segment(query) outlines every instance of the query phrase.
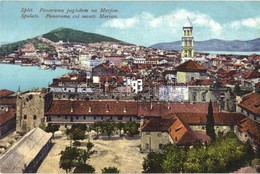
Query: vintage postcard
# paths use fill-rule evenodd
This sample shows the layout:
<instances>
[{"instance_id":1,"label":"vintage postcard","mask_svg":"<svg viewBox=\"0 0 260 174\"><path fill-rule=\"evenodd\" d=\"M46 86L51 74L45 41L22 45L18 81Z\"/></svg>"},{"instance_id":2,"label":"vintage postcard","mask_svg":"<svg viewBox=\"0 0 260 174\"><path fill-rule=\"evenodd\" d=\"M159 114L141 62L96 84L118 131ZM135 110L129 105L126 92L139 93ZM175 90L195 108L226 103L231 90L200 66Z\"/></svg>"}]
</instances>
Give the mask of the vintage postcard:
<instances>
[{"instance_id":1,"label":"vintage postcard","mask_svg":"<svg viewBox=\"0 0 260 174\"><path fill-rule=\"evenodd\" d=\"M260 164L260 1L84 1L37 1L12 1L2 0L0 6L0 173L161 173L259 173Z\"/></svg>"}]
</instances>

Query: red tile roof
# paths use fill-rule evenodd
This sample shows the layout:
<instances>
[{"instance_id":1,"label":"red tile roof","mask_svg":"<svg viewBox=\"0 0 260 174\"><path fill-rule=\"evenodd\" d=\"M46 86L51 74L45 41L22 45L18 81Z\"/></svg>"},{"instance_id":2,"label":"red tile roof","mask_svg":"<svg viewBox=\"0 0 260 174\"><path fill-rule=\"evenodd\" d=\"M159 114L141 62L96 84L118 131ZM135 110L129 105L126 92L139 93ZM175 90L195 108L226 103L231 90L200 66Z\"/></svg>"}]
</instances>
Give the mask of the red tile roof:
<instances>
[{"instance_id":1,"label":"red tile roof","mask_svg":"<svg viewBox=\"0 0 260 174\"><path fill-rule=\"evenodd\" d=\"M67 100L53 100L50 107L45 114L46 115L129 115L129 116L133 115L137 115L137 106L136 102L132 101L119 101L119 102L112 100L114 101L108 101L110 100L104 101L87 101L77 100L73 101Z\"/></svg>"},{"instance_id":2,"label":"red tile roof","mask_svg":"<svg viewBox=\"0 0 260 174\"><path fill-rule=\"evenodd\" d=\"M2 89L4 90L0 90L0 98L1 98L14 94L14 92L6 89Z\"/></svg>"},{"instance_id":3,"label":"red tile roof","mask_svg":"<svg viewBox=\"0 0 260 174\"><path fill-rule=\"evenodd\" d=\"M244 79L251 79L260 78L260 72L256 71L258 70L254 70L252 71L251 71L243 75Z\"/></svg>"},{"instance_id":4,"label":"red tile roof","mask_svg":"<svg viewBox=\"0 0 260 174\"><path fill-rule=\"evenodd\" d=\"M246 118L242 120L241 120L238 125L238 130L241 132L247 132L251 138L253 138L255 143L259 146L260 146L260 124L256 122L249 119L250 118Z\"/></svg>"},{"instance_id":5,"label":"red tile roof","mask_svg":"<svg viewBox=\"0 0 260 174\"><path fill-rule=\"evenodd\" d=\"M171 117L173 118L154 118L146 122L140 129L144 132L168 132L170 135L175 144L180 145L191 145L196 143L200 141L207 141L211 139L206 135L203 136L203 135L195 133L190 127L189 125L176 116Z\"/></svg>"},{"instance_id":6,"label":"red tile roof","mask_svg":"<svg viewBox=\"0 0 260 174\"><path fill-rule=\"evenodd\" d=\"M205 71L206 73L207 70L208 69L203 66L191 60L190 60L188 61L187 61L183 63L176 67L176 69L177 71L192 72Z\"/></svg>"},{"instance_id":7,"label":"red tile roof","mask_svg":"<svg viewBox=\"0 0 260 174\"><path fill-rule=\"evenodd\" d=\"M213 79L198 79L196 80L190 80L192 81L188 82L188 85L192 85L190 86L197 85L202 86L209 85L213 85L214 82Z\"/></svg>"},{"instance_id":8,"label":"red tile roof","mask_svg":"<svg viewBox=\"0 0 260 174\"><path fill-rule=\"evenodd\" d=\"M170 118L171 119L166 118L155 118L151 119L142 125L141 130L147 132L151 132L153 131L158 132L156 131L161 132L168 132L169 129L176 120L177 119L174 119Z\"/></svg>"},{"instance_id":9,"label":"red tile roof","mask_svg":"<svg viewBox=\"0 0 260 174\"><path fill-rule=\"evenodd\" d=\"M243 97L241 102L237 105L259 116L260 114L260 94L256 93L251 93Z\"/></svg>"},{"instance_id":10,"label":"red tile roof","mask_svg":"<svg viewBox=\"0 0 260 174\"><path fill-rule=\"evenodd\" d=\"M174 113L202 113L206 114L208 111L208 103L197 103L193 104L189 103L176 103L156 102L152 102L152 104L149 102L145 102L147 103L138 103L138 115L141 116L146 116L159 117L167 114ZM214 113L217 113L218 111L218 105L217 103L213 103L213 107Z\"/></svg>"},{"instance_id":11,"label":"red tile roof","mask_svg":"<svg viewBox=\"0 0 260 174\"><path fill-rule=\"evenodd\" d=\"M11 119L15 117L15 111L14 110L11 110L7 111L0 111L0 126L1 126Z\"/></svg>"},{"instance_id":12,"label":"red tile roof","mask_svg":"<svg viewBox=\"0 0 260 174\"><path fill-rule=\"evenodd\" d=\"M214 119L215 125L224 125L233 126L240 122L241 120L245 118L246 117L242 115L244 114L236 113L225 113L221 112L223 113L214 113ZM184 121L191 125L205 125L206 123L206 119L207 113L202 114L198 113L194 113L190 112L192 113L181 113L175 114ZM164 116L166 117L170 117L172 115L170 114L168 115Z\"/></svg>"}]
</instances>

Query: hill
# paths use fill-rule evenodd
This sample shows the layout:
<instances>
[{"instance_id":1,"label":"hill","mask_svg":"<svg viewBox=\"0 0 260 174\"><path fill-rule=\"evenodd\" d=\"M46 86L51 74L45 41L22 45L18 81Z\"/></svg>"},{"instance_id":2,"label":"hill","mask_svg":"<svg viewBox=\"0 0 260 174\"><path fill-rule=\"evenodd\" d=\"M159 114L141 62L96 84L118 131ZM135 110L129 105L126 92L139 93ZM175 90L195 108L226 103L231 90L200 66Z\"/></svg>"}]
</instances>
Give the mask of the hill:
<instances>
[{"instance_id":1,"label":"hill","mask_svg":"<svg viewBox=\"0 0 260 174\"><path fill-rule=\"evenodd\" d=\"M72 42L82 43L86 43L103 42L103 41L110 42L118 42L116 43L131 45L131 44L122 41L109 37L103 35L76 30L68 28L58 28L42 35L41 36L54 42L62 41L67 42L67 41ZM0 56L8 55L15 51L16 51L20 48L23 48L23 45L27 43L32 43L36 49L43 51L46 51L55 52L55 48L51 45L41 41L35 37L33 38L32 38L20 41L17 42L0 45Z\"/></svg>"},{"instance_id":2,"label":"hill","mask_svg":"<svg viewBox=\"0 0 260 174\"><path fill-rule=\"evenodd\" d=\"M87 43L100 42L104 41L111 42L115 42L124 43L124 42L113 38L98 34L81 31L68 28L59 28L42 35L42 37L43 37L50 40L54 42L57 42L61 40L65 42L69 41L70 42Z\"/></svg>"},{"instance_id":3,"label":"hill","mask_svg":"<svg viewBox=\"0 0 260 174\"><path fill-rule=\"evenodd\" d=\"M214 39L203 41L196 41L194 42L195 46L195 51L242 51L260 51L260 38L256 38L258 39L243 41L238 40L228 41L224 40ZM150 47L158 49L171 50L175 50L180 51L181 49L181 41L176 41L174 42L162 43L158 43L150 46Z\"/></svg>"}]
</instances>

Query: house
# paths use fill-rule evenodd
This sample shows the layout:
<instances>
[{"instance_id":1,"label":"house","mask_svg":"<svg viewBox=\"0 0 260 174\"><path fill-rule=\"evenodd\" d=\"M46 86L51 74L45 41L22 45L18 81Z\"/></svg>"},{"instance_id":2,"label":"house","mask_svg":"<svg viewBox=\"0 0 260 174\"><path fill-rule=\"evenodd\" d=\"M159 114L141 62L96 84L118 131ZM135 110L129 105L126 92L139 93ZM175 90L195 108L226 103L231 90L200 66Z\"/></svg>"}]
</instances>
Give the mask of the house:
<instances>
[{"instance_id":1,"label":"house","mask_svg":"<svg viewBox=\"0 0 260 174\"><path fill-rule=\"evenodd\" d=\"M11 132L15 130L16 126L16 120L15 116L16 118L15 110L10 110L6 111L0 111L0 139Z\"/></svg>"},{"instance_id":2,"label":"house","mask_svg":"<svg viewBox=\"0 0 260 174\"><path fill-rule=\"evenodd\" d=\"M237 112L239 112L241 113L252 120L256 122L260 123L260 94L256 93L253 92L253 93L248 94L242 97L242 101L237 105Z\"/></svg>"},{"instance_id":3,"label":"house","mask_svg":"<svg viewBox=\"0 0 260 174\"><path fill-rule=\"evenodd\" d=\"M238 137L240 140L241 141L245 143L245 142L249 142L254 150L254 151L259 152L260 148L260 124L248 118L245 118L239 122L235 128L235 132Z\"/></svg>"},{"instance_id":4,"label":"house","mask_svg":"<svg viewBox=\"0 0 260 174\"><path fill-rule=\"evenodd\" d=\"M15 109L16 107L16 96L14 92L9 90L3 89L4 90L0 90L0 111L6 111L10 109Z\"/></svg>"},{"instance_id":5,"label":"house","mask_svg":"<svg viewBox=\"0 0 260 174\"><path fill-rule=\"evenodd\" d=\"M1 171L3 173L35 173L41 162L45 157L48 153L51 147L51 143L52 133L47 133L41 129L39 128L35 128L33 129L27 133L17 142L7 151L0 157Z\"/></svg>"},{"instance_id":6,"label":"house","mask_svg":"<svg viewBox=\"0 0 260 174\"><path fill-rule=\"evenodd\" d=\"M106 64L101 64L97 66L92 69L92 74L93 78L95 76L101 76L112 75L116 75L115 69L116 71L115 67L111 67Z\"/></svg>"},{"instance_id":7,"label":"house","mask_svg":"<svg viewBox=\"0 0 260 174\"><path fill-rule=\"evenodd\" d=\"M141 151L144 152L158 151L162 149L165 144L172 143L181 146L188 147L196 144L201 142L204 143L208 143L212 140L206 134L202 135L202 133L194 132L189 126L189 125L182 121L179 117L175 116L174 116L170 118L154 118L149 120L142 125L141 130Z\"/></svg>"},{"instance_id":8,"label":"house","mask_svg":"<svg viewBox=\"0 0 260 174\"><path fill-rule=\"evenodd\" d=\"M191 80L202 79L206 78L206 76L207 68L191 60L189 60L181 64L176 67L177 77L177 83L187 83Z\"/></svg>"}]
</instances>

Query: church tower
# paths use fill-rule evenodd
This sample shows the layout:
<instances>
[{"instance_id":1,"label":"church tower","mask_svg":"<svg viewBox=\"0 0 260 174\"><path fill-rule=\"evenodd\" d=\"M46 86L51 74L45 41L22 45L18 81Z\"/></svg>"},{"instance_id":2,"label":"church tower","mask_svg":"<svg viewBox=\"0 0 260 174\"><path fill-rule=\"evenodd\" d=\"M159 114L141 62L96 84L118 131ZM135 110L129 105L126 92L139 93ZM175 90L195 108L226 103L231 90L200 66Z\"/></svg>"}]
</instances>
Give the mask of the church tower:
<instances>
[{"instance_id":1,"label":"church tower","mask_svg":"<svg viewBox=\"0 0 260 174\"><path fill-rule=\"evenodd\" d=\"M194 38L192 36L192 32L193 26L189 18L190 17L187 17L187 21L185 23L183 27L183 31L182 44L182 50L181 54L182 62L186 62L188 60L193 60L194 56Z\"/></svg>"}]
</instances>

